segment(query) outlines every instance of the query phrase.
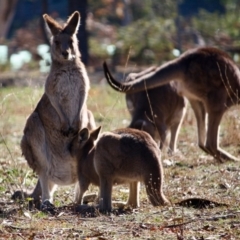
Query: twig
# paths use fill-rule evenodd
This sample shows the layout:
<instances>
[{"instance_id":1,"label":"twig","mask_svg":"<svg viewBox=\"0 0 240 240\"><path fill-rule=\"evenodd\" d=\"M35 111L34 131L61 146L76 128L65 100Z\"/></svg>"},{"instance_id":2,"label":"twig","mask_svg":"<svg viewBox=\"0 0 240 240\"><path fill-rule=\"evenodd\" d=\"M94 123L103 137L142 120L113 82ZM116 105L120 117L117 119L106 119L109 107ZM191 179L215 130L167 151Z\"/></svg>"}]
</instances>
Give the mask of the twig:
<instances>
[{"instance_id":1,"label":"twig","mask_svg":"<svg viewBox=\"0 0 240 240\"><path fill-rule=\"evenodd\" d=\"M194 219L184 222L178 224L174 224L163 226L163 228L171 228L178 227L189 224L194 222L203 221L216 221L220 219L234 218L238 215L234 214L227 214L225 215L217 215L212 217L208 217L196 219Z\"/></svg>"},{"instance_id":2,"label":"twig","mask_svg":"<svg viewBox=\"0 0 240 240\"><path fill-rule=\"evenodd\" d=\"M1 132L0 131L0 135L4 145L6 148L8 152L9 153L12 160L14 163L14 159L12 154L3 136ZM10 180L14 182L16 181L13 181L13 177L9 174L7 174L7 177L11 179ZM2 163L1 166L3 168L4 172L7 172L7 170ZM8 186L12 191L11 185L10 183ZM16 185L17 187L19 186L17 185Z\"/></svg>"}]
</instances>

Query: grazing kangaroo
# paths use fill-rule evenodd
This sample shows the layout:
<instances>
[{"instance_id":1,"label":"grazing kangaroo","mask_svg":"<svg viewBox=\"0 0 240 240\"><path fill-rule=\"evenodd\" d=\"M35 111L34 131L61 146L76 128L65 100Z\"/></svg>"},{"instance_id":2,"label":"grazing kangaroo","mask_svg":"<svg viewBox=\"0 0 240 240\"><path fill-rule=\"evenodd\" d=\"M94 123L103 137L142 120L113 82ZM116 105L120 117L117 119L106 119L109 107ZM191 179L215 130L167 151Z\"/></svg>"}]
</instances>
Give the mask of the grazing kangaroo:
<instances>
[{"instance_id":1,"label":"grazing kangaroo","mask_svg":"<svg viewBox=\"0 0 240 240\"><path fill-rule=\"evenodd\" d=\"M161 153L156 143L147 132L128 128L115 130L111 132L105 132L98 138L101 127L89 132L87 128L82 129L79 134L73 142L71 148L72 154L78 157L78 172L80 188L79 203L82 203L82 198L91 183L100 186L100 202L99 207L101 211L111 211L112 207L111 197L112 195L112 188L114 184L130 183L130 189L129 198L127 204L133 207L139 207L139 186L138 182L144 182L150 202L155 206L163 205L169 203L162 190L163 182L163 169L160 158L161 158Z\"/></svg>"},{"instance_id":2,"label":"grazing kangaroo","mask_svg":"<svg viewBox=\"0 0 240 240\"><path fill-rule=\"evenodd\" d=\"M24 134L21 141L21 146L22 152L31 168L38 174L38 182L34 190L29 196L38 201L40 194L42 198L42 208L52 206L53 194L55 189L55 185L67 185L76 183L78 179L77 174L77 160L71 154L69 150L69 146L80 129L87 126L91 128L96 127L92 113L87 110L86 102L90 85L86 70L80 59L80 55L76 33L79 26L80 16L78 12L74 12L69 18L66 24L62 26L46 14L42 16L52 33L51 46L51 51L52 63L50 72L45 84L45 91L32 114L28 117L24 130Z\"/></svg>"},{"instance_id":3,"label":"grazing kangaroo","mask_svg":"<svg viewBox=\"0 0 240 240\"><path fill-rule=\"evenodd\" d=\"M157 143L160 139L160 150L163 146L169 129L171 133L171 137L169 147L169 152L174 152L176 151L178 135L182 122L186 112L186 102L183 97L179 96L176 91L176 87L174 82L158 87L133 93L126 93L126 99L127 107L131 115L132 119L129 127L145 131L149 133ZM143 76L155 70L154 66L147 69L137 74L139 76Z\"/></svg>"},{"instance_id":4,"label":"grazing kangaroo","mask_svg":"<svg viewBox=\"0 0 240 240\"><path fill-rule=\"evenodd\" d=\"M186 52L176 59L168 62L148 74L142 76L134 75L129 75L126 83L120 83L114 79L108 69L106 63L104 63L104 70L108 81L111 86L117 90L128 93L133 93L158 87L174 81L178 94L187 97L192 107L196 117L198 129L198 144L201 149L210 154L220 162L227 160L233 160L238 161L240 160L220 148L218 142L218 135L220 122L225 111L232 106L240 102L240 71L236 65L226 53L215 48L197 48ZM207 131L205 128L206 116L208 116L207 127Z\"/></svg>"}]
</instances>

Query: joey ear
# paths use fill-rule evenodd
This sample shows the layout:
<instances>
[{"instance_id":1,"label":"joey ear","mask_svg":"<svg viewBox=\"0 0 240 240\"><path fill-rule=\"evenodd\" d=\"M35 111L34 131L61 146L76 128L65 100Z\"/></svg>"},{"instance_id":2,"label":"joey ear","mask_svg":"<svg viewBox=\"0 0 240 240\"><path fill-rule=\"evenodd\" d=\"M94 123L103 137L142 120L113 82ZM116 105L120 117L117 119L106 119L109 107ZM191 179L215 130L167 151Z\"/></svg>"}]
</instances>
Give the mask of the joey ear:
<instances>
[{"instance_id":1,"label":"joey ear","mask_svg":"<svg viewBox=\"0 0 240 240\"><path fill-rule=\"evenodd\" d=\"M76 33L77 33L80 23L80 13L77 11L76 11L68 18L67 23L63 31L68 34L72 35Z\"/></svg>"},{"instance_id":2,"label":"joey ear","mask_svg":"<svg viewBox=\"0 0 240 240\"><path fill-rule=\"evenodd\" d=\"M88 128L84 128L79 132L78 141L82 143L83 142L88 140L90 136L90 134Z\"/></svg>"},{"instance_id":3,"label":"joey ear","mask_svg":"<svg viewBox=\"0 0 240 240\"><path fill-rule=\"evenodd\" d=\"M57 23L54 19L47 14L44 14L43 17L52 34L54 36L58 34L62 29L61 25Z\"/></svg>"},{"instance_id":4,"label":"joey ear","mask_svg":"<svg viewBox=\"0 0 240 240\"><path fill-rule=\"evenodd\" d=\"M101 126L99 126L99 127L91 132L90 137L95 141L98 137L99 134L101 130Z\"/></svg>"}]
</instances>

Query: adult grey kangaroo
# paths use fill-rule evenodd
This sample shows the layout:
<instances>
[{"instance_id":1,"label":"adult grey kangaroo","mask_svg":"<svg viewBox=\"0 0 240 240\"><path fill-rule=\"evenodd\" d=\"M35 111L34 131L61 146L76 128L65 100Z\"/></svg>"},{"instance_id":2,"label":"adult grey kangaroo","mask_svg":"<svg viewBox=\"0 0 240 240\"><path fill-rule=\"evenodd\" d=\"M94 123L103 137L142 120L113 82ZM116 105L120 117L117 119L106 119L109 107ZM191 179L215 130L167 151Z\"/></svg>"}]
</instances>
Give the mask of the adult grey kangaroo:
<instances>
[{"instance_id":1,"label":"adult grey kangaroo","mask_svg":"<svg viewBox=\"0 0 240 240\"><path fill-rule=\"evenodd\" d=\"M138 182L144 182L149 199L154 206L158 206L168 204L169 202L163 193L163 168L161 162L161 153L156 143L148 133L135 129L126 128L103 133L98 137L100 131L100 127L90 132L87 128L83 128L73 142L71 146L71 153L78 158L78 168L80 191L79 203L82 203L82 198L91 183L100 187L99 205L100 211L111 211L112 207L112 203L111 199L112 195L112 189L113 185L118 184L129 183L130 189L129 198L127 204L133 207L139 207L139 186Z\"/></svg>"},{"instance_id":2,"label":"adult grey kangaroo","mask_svg":"<svg viewBox=\"0 0 240 240\"><path fill-rule=\"evenodd\" d=\"M80 55L76 33L78 29L80 20L80 14L76 10L68 19L65 25L62 26L46 14L43 17L52 34L51 43L51 54L52 62L50 71L45 84L45 91L32 114L28 117L24 130L24 134L21 141L21 146L22 152L29 165L38 174L38 182L34 190L30 195L34 200L38 200L41 194L42 202L42 208L52 206L53 196L56 185L69 185L77 182L77 160L70 154L69 147L73 139L80 129L88 126L95 127L94 119L91 112L87 110L86 102L90 85L86 70L80 59ZM76 202L78 197L79 191L76 194Z\"/></svg>"},{"instance_id":3,"label":"adult grey kangaroo","mask_svg":"<svg viewBox=\"0 0 240 240\"><path fill-rule=\"evenodd\" d=\"M160 142L160 149L162 149L166 139L167 133L170 129L171 135L169 146L169 153L176 152L178 135L186 110L186 103L185 99L177 94L175 83L172 82L165 85L158 87L137 92L131 93L126 93L126 99L127 107L130 113L132 118L129 127L141 130L148 132L153 138L156 142ZM150 73L156 69L153 67L151 67L137 74L138 77L143 76Z\"/></svg>"},{"instance_id":4,"label":"adult grey kangaroo","mask_svg":"<svg viewBox=\"0 0 240 240\"><path fill-rule=\"evenodd\" d=\"M141 91L145 89L150 89L170 83L171 81L175 82L178 94L187 97L192 107L196 117L198 129L198 144L201 149L210 154L220 162L227 160L233 160L238 161L240 160L220 148L218 141L218 135L220 122L225 111L232 106L240 103L240 72L237 66L228 55L224 52L215 48L206 47L208 48L198 48L187 51L178 58L168 62L148 74L141 76L136 75L129 76L126 82L120 83L113 78L105 62L104 65L104 70L106 73L107 79L110 85L117 90L129 93L133 93ZM205 126L207 116L207 128Z\"/></svg>"}]
</instances>

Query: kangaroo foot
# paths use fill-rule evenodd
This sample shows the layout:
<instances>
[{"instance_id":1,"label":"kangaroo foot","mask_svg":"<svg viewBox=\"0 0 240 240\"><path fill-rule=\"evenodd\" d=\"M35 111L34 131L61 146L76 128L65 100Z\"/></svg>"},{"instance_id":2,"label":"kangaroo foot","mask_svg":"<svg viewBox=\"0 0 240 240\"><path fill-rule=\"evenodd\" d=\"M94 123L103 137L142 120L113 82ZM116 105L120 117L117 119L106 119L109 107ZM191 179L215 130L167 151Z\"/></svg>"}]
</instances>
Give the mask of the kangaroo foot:
<instances>
[{"instance_id":1,"label":"kangaroo foot","mask_svg":"<svg viewBox=\"0 0 240 240\"><path fill-rule=\"evenodd\" d=\"M237 158L225 151L221 149L218 149L215 153L211 154L218 162L222 163L226 161L240 161L240 159Z\"/></svg>"},{"instance_id":2,"label":"kangaroo foot","mask_svg":"<svg viewBox=\"0 0 240 240\"><path fill-rule=\"evenodd\" d=\"M54 214L55 212L55 207L48 199L44 201L41 205L41 211L48 213Z\"/></svg>"},{"instance_id":3,"label":"kangaroo foot","mask_svg":"<svg viewBox=\"0 0 240 240\"><path fill-rule=\"evenodd\" d=\"M11 197L12 200L17 201L22 201L28 197L30 196L25 192L20 190L16 190L18 191L15 191Z\"/></svg>"},{"instance_id":4,"label":"kangaroo foot","mask_svg":"<svg viewBox=\"0 0 240 240\"><path fill-rule=\"evenodd\" d=\"M11 197L12 200L17 201L23 202L24 201L28 201L29 208L31 209L35 207L35 208L40 209L40 199L38 198L36 199L26 192L20 190L16 190L18 191L15 191Z\"/></svg>"}]
</instances>

